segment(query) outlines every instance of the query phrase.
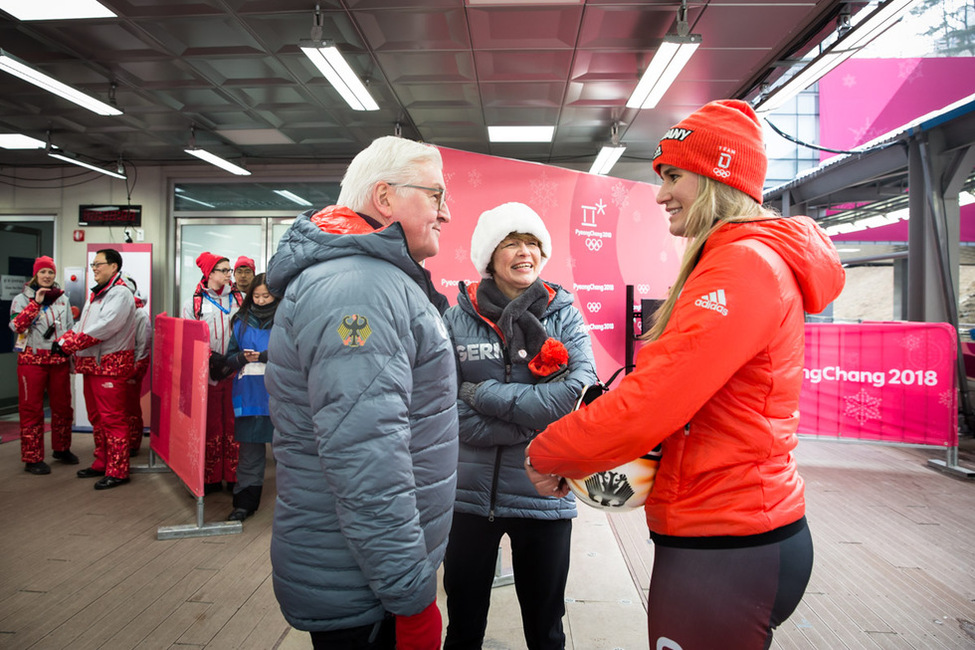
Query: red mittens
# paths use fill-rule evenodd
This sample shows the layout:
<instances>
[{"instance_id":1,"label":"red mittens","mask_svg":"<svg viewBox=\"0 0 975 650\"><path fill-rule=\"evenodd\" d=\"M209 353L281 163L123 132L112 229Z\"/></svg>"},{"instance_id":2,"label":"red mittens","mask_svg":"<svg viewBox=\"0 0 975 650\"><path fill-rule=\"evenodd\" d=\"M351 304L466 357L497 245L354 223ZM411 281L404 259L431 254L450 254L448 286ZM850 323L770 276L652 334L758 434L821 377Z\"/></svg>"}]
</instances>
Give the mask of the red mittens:
<instances>
[{"instance_id":1,"label":"red mittens","mask_svg":"<svg viewBox=\"0 0 975 650\"><path fill-rule=\"evenodd\" d=\"M439 650L441 646L442 626L442 619L435 600L421 612L412 616L396 616L396 632L397 650Z\"/></svg>"}]
</instances>

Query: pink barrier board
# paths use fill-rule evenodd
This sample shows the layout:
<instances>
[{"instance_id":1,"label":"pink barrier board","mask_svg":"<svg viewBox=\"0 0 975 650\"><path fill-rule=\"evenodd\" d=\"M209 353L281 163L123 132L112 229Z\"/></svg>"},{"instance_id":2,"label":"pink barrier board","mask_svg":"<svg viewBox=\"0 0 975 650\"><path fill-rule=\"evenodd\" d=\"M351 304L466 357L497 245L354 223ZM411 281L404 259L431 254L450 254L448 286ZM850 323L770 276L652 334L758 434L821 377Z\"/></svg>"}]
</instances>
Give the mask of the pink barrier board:
<instances>
[{"instance_id":1,"label":"pink barrier board","mask_svg":"<svg viewBox=\"0 0 975 650\"><path fill-rule=\"evenodd\" d=\"M950 447L957 445L958 421L956 378L956 333L950 325L942 323L891 322L869 322L853 324L807 324L803 388L800 397L800 434L856 440Z\"/></svg>"},{"instance_id":2,"label":"pink barrier board","mask_svg":"<svg viewBox=\"0 0 975 650\"><path fill-rule=\"evenodd\" d=\"M205 428L208 387L209 333L205 322L170 317L162 313L156 317L154 328L152 378L153 401L150 446L179 477L196 497L204 496L204 474Z\"/></svg>"}]
</instances>

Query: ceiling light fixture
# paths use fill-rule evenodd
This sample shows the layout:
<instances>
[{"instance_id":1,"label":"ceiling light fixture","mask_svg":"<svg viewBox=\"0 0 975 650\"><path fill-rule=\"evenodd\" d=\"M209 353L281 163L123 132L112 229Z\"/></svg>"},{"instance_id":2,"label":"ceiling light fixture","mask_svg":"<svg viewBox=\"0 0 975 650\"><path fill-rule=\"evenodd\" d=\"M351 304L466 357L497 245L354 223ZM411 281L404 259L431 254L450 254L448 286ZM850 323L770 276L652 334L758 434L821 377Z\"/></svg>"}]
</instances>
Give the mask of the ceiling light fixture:
<instances>
[{"instance_id":1,"label":"ceiling light fixture","mask_svg":"<svg viewBox=\"0 0 975 650\"><path fill-rule=\"evenodd\" d=\"M314 205L305 199L293 193L288 190L272 190L277 194L301 206L306 207L310 207Z\"/></svg>"},{"instance_id":2,"label":"ceiling light fixture","mask_svg":"<svg viewBox=\"0 0 975 650\"><path fill-rule=\"evenodd\" d=\"M554 136L555 126L488 126L489 141L496 143L525 142L551 142Z\"/></svg>"},{"instance_id":3,"label":"ceiling light fixture","mask_svg":"<svg viewBox=\"0 0 975 650\"><path fill-rule=\"evenodd\" d=\"M103 168L93 163L88 162L75 155L59 149L52 148L48 150L48 156L116 178L126 180L127 176L123 173Z\"/></svg>"},{"instance_id":4,"label":"ceiling light fixture","mask_svg":"<svg viewBox=\"0 0 975 650\"><path fill-rule=\"evenodd\" d=\"M588 172L594 174L603 175L608 174L625 150L625 146L619 144L619 140L618 129L619 125L618 122L613 125L611 133L612 141L612 145L603 146L600 151Z\"/></svg>"},{"instance_id":5,"label":"ceiling light fixture","mask_svg":"<svg viewBox=\"0 0 975 650\"><path fill-rule=\"evenodd\" d=\"M840 30L845 32L832 44L811 60L797 73L780 85L761 95L754 107L756 112L767 113L775 110L803 90L815 83L825 75L868 44L899 20L919 0L888 0L879 5L875 10L850 29L842 20Z\"/></svg>"},{"instance_id":6,"label":"ceiling light fixture","mask_svg":"<svg viewBox=\"0 0 975 650\"><path fill-rule=\"evenodd\" d=\"M677 25L677 34L667 34L626 104L627 108L650 109L655 107L702 42L702 36L698 34L689 34L690 29L686 17L687 9L686 0L682 0L681 6L678 10Z\"/></svg>"},{"instance_id":7,"label":"ceiling light fixture","mask_svg":"<svg viewBox=\"0 0 975 650\"><path fill-rule=\"evenodd\" d=\"M322 18L319 6L316 4L313 26L311 30L311 39L301 41L298 46L326 78L340 95L355 111L374 111L380 108L362 82L352 69L332 42L322 40Z\"/></svg>"},{"instance_id":8,"label":"ceiling light fixture","mask_svg":"<svg viewBox=\"0 0 975 650\"><path fill-rule=\"evenodd\" d=\"M55 20L101 18L113 18L118 16L96 0L50 0L42 2L35 0L0 0L0 9L23 21L34 20Z\"/></svg>"},{"instance_id":9,"label":"ceiling light fixture","mask_svg":"<svg viewBox=\"0 0 975 650\"><path fill-rule=\"evenodd\" d=\"M11 133L9 134L0 134L0 148L12 150L44 149L47 145L45 142L22 134Z\"/></svg>"},{"instance_id":10,"label":"ceiling light fixture","mask_svg":"<svg viewBox=\"0 0 975 650\"><path fill-rule=\"evenodd\" d=\"M0 48L0 69L24 80L100 115L110 116L121 115L122 111L112 106L58 81L5 51Z\"/></svg>"},{"instance_id":11,"label":"ceiling light fixture","mask_svg":"<svg viewBox=\"0 0 975 650\"><path fill-rule=\"evenodd\" d=\"M196 146L195 137L195 126L191 126L190 146L183 151L191 155L231 173L236 175L243 176L251 175L251 172L212 153Z\"/></svg>"}]
</instances>

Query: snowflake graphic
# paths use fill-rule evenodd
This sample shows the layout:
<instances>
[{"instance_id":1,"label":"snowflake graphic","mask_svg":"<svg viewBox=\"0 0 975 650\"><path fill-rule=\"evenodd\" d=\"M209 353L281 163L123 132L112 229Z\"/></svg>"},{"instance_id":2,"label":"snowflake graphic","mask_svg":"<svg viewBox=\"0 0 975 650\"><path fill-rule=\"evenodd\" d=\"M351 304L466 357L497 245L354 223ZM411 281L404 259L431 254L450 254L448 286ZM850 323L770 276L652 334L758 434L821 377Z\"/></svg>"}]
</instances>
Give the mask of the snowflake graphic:
<instances>
[{"instance_id":1,"label":"snowflake graphic","mask_svg":"<svg viewBox=\"0 0 975 650\"><path fill-rule=\"evenodd\" d=\"M454 255L454 259L459 262L462 262L469 259L467 248L459 247L455 249Z\"/></svg>"},{"instance_id":2,"label":"snowflake graphic","mask_svg":"<svg viewBox=\"0 0 975 650\"><path fill-rule=\"evenodd\" d=\"M921 346L922 342L921 337L913 334L908 334L900 342L901 347L909 351L917 351Z\"/></svg>"},{"instance_id":3,"label":"snowflake graphic","mask_svg":"<svg viewBox=\"0 0 975 650\"><path fill-rule=\"evenodd\" d=\"M624 183L618 182L611 189L612 203L621 209L629 204L629 193Z\"/></svg>"},{"instance_id":4,"label":"snowflake graphic","mask_svg":"<svg viewBox=\"0 0 975 650\"><path fill-rule=\"evenodd\" d=\"M849 88L857 85L857 80L855 76L850 74L848 74L843 77L842 82L843 86Z\"/></svg>"},{"instance_id":5,"label":"snowflake graphic","mask_svg":"<svg viewBox=\"0 0 975 650\"><path fill-rule=\"evenodd\" d=\"M444 171L443 174L445 185L449 186L454 174L452 172Z\"/></svg>"},{"instance_id":6,"label":"snowflake graphic","mask_svg":"<svg viewBox=\"0 0 975 650\"><path fill-rule=\"evenodd\" d=\"M571 270L575 270L577 264L576 259L572 256L571 255L566 257L566 263L567 267Z\"/></svg>"},{"instance_id":7,"label":"snowflake graphic","mask_svg":"<svg viewBox=\"0 0 975 650\"><path fill-rule=\"evenodd\" d=\"M472 188L476 188L480 186L482 182L482 177L480 171L477 169L473 169L468 172L468 182Z\"/></svg>"},{"instance_id":8,"label":"snowflake graphic","mask_svg":"<svg viewBox=\"0 0 975 650\"><path fill-rule=\"evenodd\" d=\"M540 179L533 179L530 183L532 191L532 204L538 208L538 212L545 213L554 208L558 207L558 203L556 199L556 191L558 187L557 183L546 178L544 171Z\"/></svg>"},{"instance_id":9,"label":"snowflake graphic","mask_svg":"<svg viewBox=\"0 0 975 650\"><path fill-rule=\"evenodd\" d=\"M877 398L868 394L865 389L861 389L860 392L854 395L844 396L846 403L844 414L853 417L861 426L870 420L881 420L880 407L882 403L882 398Z\"/></svg>"},{"instance_id":10,"label":"snowflake graphic","mask_svg":"<svg viewBox=\"0 0 975 650\"><path fill-rule=\"evenodd\" d=\"M955 407L955 389L948 389L941 392L938 399L939 404L947 408Z\"/></svg>"},{"instance_id":11,"label":"snowflake graphic","mask_svg":"<svg viewBox=\"0 0 975 650\"><path fill-rule=\"evenodd\" d=\"M632 212L632 218L635 223L640 223L642 219L642 213L638 210L636 210Z\"/></svg>"},{"instance_id":12,"label":"snowflake graphic","mask_svg":"<svg viewBox=\"0 0 975 650\"><path fill-rule=\"evenodd\" d=\"M861 127L851 128L848 130L853 134L855 143L860 143L866 141L871 134L872 133L870 121L865 118Z\"/></svg>"},{"instance_id":13,"label":"snowflake graphic","mask_svg":"<svg viewBox=\"0 0 975 650\"><path fill-rule=\"evenodd\" d=\"M898 78L907 81L908 83L912 83L924 76L920 67L912 60L906 60L900 62L898 66Z\"/></svg>"}]
</instances>

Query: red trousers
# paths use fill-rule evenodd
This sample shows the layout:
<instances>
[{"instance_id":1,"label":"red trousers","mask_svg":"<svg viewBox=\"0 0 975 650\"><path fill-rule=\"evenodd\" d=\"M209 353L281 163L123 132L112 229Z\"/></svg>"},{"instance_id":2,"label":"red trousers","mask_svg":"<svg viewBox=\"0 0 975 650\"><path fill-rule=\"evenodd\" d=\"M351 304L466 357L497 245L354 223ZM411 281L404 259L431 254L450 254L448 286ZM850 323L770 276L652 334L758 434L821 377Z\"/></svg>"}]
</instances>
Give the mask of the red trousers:
<instances>
[{"instance_id":1,"label":"red trousers","mask_svg":"<svg viewBox=\"0 0 975 650\"><path fill-rule=\"evenodd\" d=\"M92 425L95 445L93 469L104 470L107 477L129 478L129 429L126 403L129 392L125 378L94 375L84 375L84 394L89 421Z\"/></svg>"},{"instance_id":2,"label":"red trousers","mask_svg":"<svg viewBox=\"0 0 975 650\"><path fill-rule=\"evenodd\" d=\"M218 483L222 481L235 482L238 462L238 444L234 438L234 414L232 398L233 378L231 377L209 386L208 393L206 431L204 480L206 484Z\"/></svg>"},{"instance_id":3,"label":"red trousers","mask_svg":"<svg viewBox=\"0 0 975 650\"><path fill-rule=\"evenodd\" d=\"M143 370L125 382L128 391L127 408L129 428L129 449L134 452L140 451L144 435L144 425L142 405L141 404L143 379L147 371Z\"/></svg>"},{"instance_id":4,"label":"red trousers","mask_svg":"<svg viewBox=\"0 0 975 650\"><path fill-rule=\"evenodd\" d=\"M18 364L17 368L19 393L19 412L21 436L21 458L24 463L42 462L45 456L44 443L44 395L46 390L51 410L51 446L54 451L70 450L72 431L73 409L71 404L70 363L50 365L40 365Z\"/></svg>"}]
</instances>

